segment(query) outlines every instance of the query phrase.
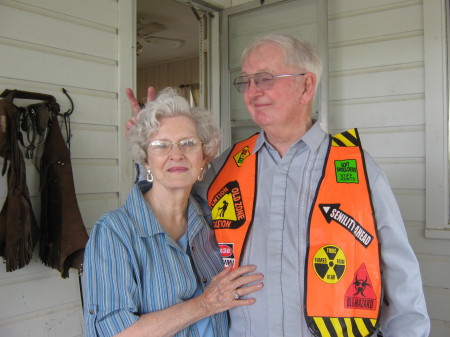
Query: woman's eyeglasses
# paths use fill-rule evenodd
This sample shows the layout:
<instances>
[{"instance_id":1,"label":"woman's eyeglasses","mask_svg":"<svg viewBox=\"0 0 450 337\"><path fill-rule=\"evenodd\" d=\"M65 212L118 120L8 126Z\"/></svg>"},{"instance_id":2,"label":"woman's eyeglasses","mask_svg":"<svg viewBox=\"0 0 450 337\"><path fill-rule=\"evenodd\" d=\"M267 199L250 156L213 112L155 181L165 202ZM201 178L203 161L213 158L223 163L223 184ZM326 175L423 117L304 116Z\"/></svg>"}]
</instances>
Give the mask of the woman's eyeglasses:
<instances>
[{"instance_id":1,"label":"woman's eyeglasses","mask_svg":"<svg viewBox=\"0 0 450 337\"><path fill-rule=\"evenodd\" d=\"M182 153L187 154L195 153L202 147L202 142L198 140L194 139L184 139L174 143L168 140L155 140L149 143L148 148L150 152L157 154L163 155L167 154L171 151L174 144L176 144Z\"/></svg>"}]
</instances>

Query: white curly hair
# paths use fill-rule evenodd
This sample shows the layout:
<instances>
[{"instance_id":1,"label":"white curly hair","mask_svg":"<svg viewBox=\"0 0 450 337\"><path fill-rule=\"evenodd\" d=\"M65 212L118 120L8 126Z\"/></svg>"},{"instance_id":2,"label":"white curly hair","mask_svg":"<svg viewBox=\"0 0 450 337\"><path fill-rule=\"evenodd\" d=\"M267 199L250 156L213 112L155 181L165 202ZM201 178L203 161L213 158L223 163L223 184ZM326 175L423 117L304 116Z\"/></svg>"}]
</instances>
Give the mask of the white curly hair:
<instances>
[{"instance_id":1,"label":"white curly hair","mask_svg":"<svg viewBox=\"0 0 450 337\"><path fill-rule=\"evenodd\" d=\"M183 116L190 118L194 122L198 136L203 144L203 151L207 165L217 154L220 146L220 131L214 123L211 113L207 110L197 107L191 108L189 103L184 97L179 94L177 90L171 87L168 87L159 92L155 100L147 103L137 116L135 125L128 130L128 141L130 145L133 159L136 163L143 164L147 164L147 148L149 140L159 130L161 118Z\"/></svg>"}]
</instances>

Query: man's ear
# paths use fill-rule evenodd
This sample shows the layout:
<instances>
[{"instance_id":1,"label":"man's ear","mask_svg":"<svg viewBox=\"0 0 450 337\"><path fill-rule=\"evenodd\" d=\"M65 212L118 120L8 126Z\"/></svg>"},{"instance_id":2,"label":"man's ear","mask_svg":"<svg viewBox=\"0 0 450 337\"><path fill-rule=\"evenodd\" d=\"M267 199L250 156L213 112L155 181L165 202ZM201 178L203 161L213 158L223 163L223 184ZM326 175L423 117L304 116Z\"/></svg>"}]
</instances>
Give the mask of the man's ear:
<instances>
[{"instance_id":1,"label":"man's ear","mask_svg":"<svg viewBox=\"0 0 450 337\"><path fill-rule=\"evenodd\" d=\"M316 85L317 79L314 73L307 73L303 76L305 76L305 81L304 90L301 103L306 104L307 104L313 101L316 90Z\"/></svg>"}]
</instances>

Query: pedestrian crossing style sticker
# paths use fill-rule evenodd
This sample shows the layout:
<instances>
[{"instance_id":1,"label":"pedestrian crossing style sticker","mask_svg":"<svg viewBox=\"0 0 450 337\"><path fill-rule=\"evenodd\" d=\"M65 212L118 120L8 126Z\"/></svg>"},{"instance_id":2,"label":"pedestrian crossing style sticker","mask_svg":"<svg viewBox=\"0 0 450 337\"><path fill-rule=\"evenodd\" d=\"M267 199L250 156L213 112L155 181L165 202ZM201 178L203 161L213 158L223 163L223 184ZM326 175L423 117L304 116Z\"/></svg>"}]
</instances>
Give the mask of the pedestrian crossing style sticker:
<instances>
[{"instance_id":1,"label":"pedestrian crossing style sticker","mask_svg":"<svg viewBox=\"0 0 450 337\"><path fill-rule=\"evenodd\" d=\"M240 188L237 181L231 181L226 184L214 197L211 204L211 209L213 221L213 229L223 229L225 228L234 229L241 227L245 223L246 217Z\"/></svg>"}]
</instances>

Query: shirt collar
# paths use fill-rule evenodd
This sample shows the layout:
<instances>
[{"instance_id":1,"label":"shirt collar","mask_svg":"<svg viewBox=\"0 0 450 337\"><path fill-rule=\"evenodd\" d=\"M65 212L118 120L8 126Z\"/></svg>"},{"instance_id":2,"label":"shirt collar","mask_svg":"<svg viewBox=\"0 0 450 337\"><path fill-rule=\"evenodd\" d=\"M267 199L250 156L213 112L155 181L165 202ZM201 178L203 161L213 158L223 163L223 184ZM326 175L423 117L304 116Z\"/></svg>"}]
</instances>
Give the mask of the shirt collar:
<instances>
[{"instance_id":1,"label":"shirt collar","mask_svg":"<svg viewBox=\"0 0 450 337\"><path fill-rule=\"evenodd\" d=\"M311 151L315 152L319 147L322 142L327 135L327 134L321 127L319 121L314 121L313 125L303 136L295 142L290 146L295 146L302 142L309 147ZM267 146L268 148L272 148L272 147L267 140L265 136L265 131L261 130L258 137L254 148L253 153L255 153L259 151L263 145Z\"/></svg>"},{"instance_id":2,"label":"shirt collar","mask_svg":"<svg viewBox=\"0 0 450 337\"><path fill-rule=\"evenodd\" d=\"M157 219L149 204L145 199L143 193L147 192L152 186L148 184L136 184L134 188L131 191L124 205L126 211L133 222L133 226L140 237L147 237L166 233L165 231ZM189 198L188 209L188 236L193 237L200 230L204 220L203 215L204 215L196 200L192 196Z\"/></svg>"},{"instance_id":3,"label":"shirt collar","mask_svg":"<svg viewBox=\"0 0 450 337\"><path fill-rule=\"evenodd\" d=\"M143 194L151 188L151 185L136 184L128 196L124 205L124 207L132 221L132 225L140 237L146 237L156 235L165 232L157 220L156 217L147 201L145 199Z\"/></svg>"}]
</instances>

